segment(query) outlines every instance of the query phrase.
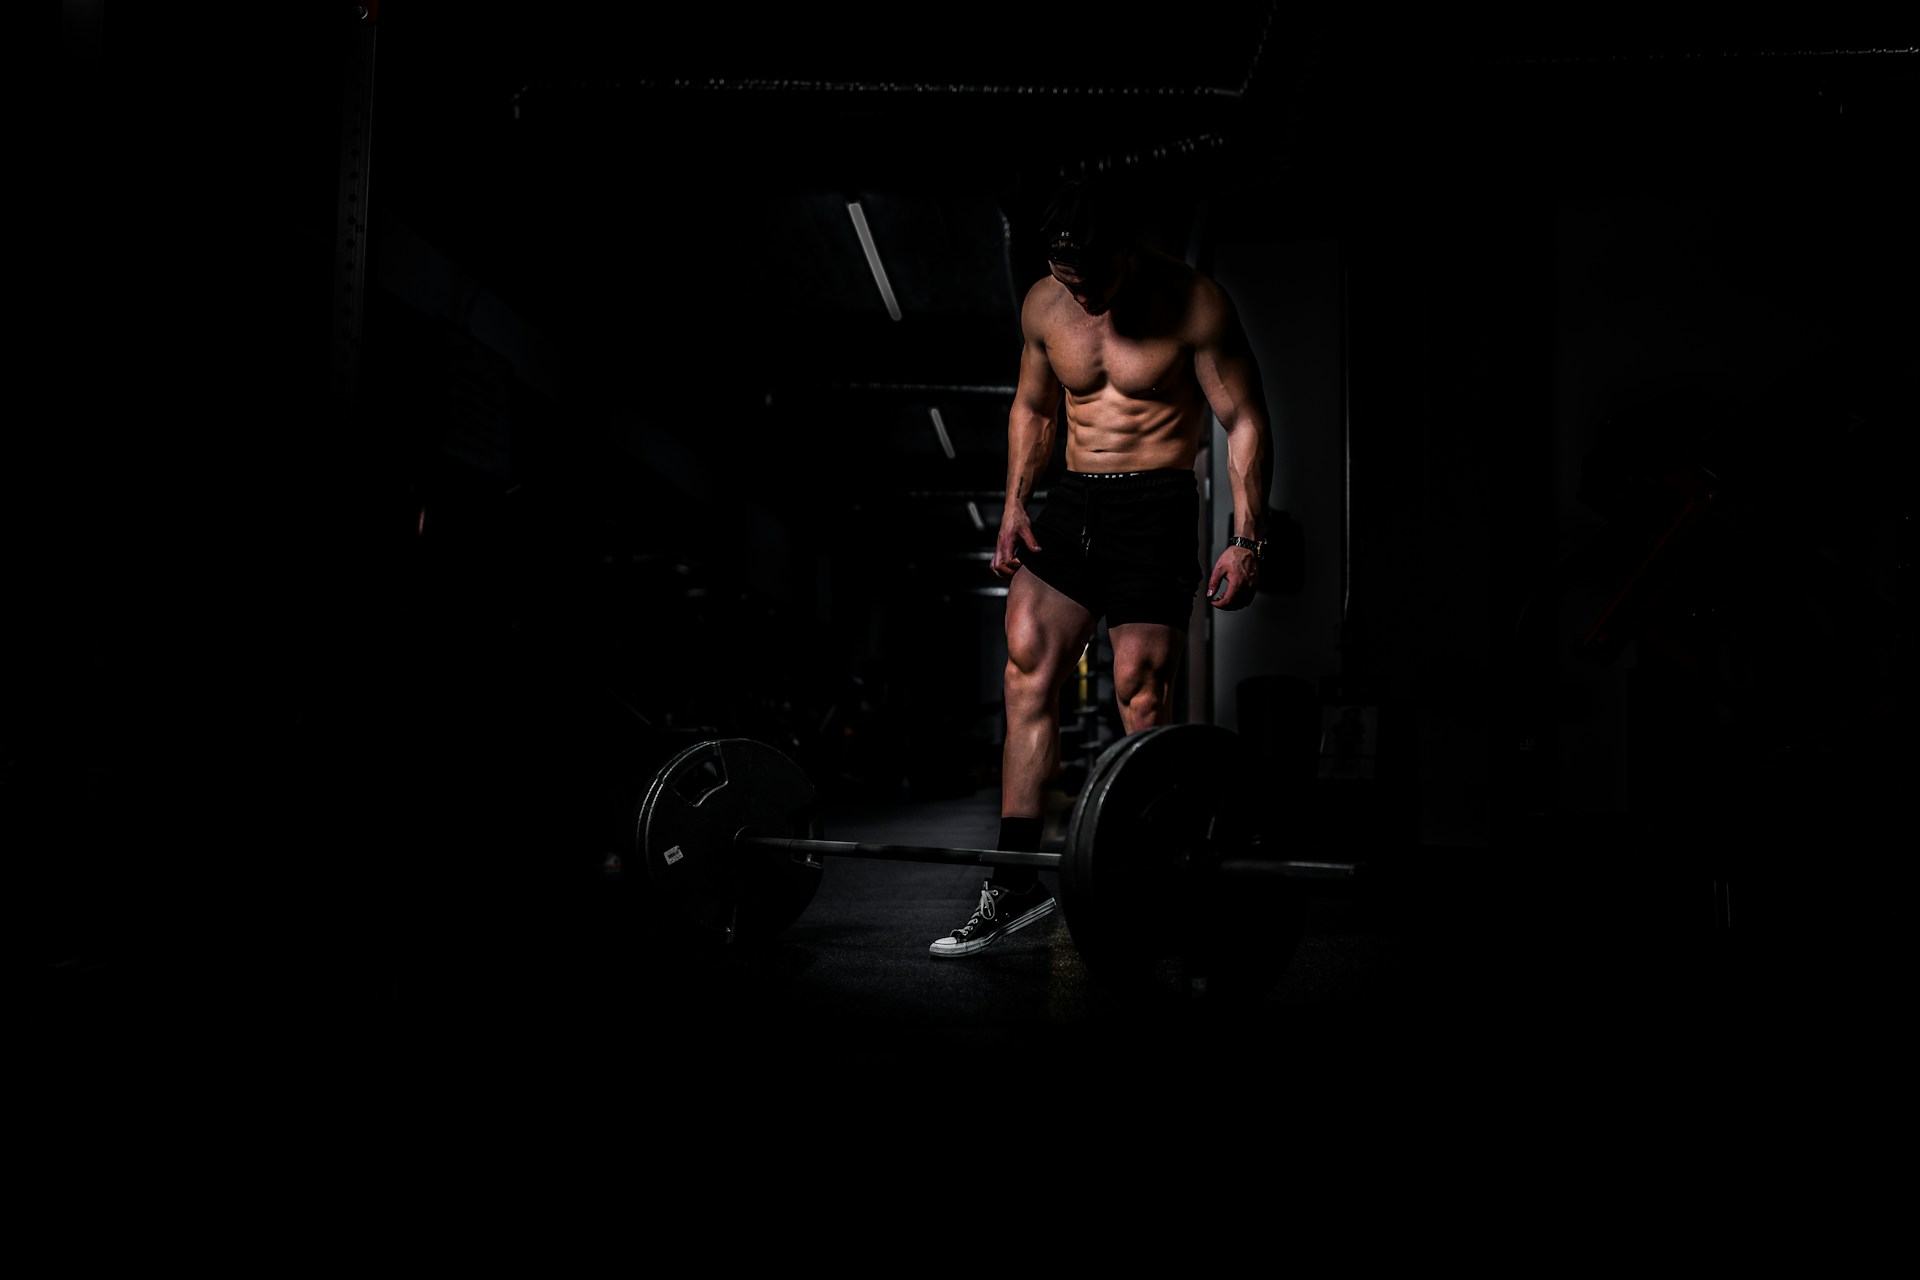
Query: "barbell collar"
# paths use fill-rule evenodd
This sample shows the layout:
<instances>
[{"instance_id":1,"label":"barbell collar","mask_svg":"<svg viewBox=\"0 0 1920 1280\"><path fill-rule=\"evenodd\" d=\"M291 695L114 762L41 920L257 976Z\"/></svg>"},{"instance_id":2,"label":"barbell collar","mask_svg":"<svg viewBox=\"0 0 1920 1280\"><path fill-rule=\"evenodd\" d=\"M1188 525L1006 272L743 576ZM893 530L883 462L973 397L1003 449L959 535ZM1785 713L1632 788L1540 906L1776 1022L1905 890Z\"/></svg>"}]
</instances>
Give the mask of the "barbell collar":
<instances>
[{"instance_id":1,"label":"barbell collar","mask_svg":"<svg viewBox=\"0 0 1920 1280\"><path fill-rule=\"evenodd\" d=\"M834 856L881 860L967 865L1025 867L1041 870L1057 870L1062 859L1059 853L915 846L760 836L743 831L735 836L734 847L741 850L813 857Z\"/></svg>"}]
</instances>

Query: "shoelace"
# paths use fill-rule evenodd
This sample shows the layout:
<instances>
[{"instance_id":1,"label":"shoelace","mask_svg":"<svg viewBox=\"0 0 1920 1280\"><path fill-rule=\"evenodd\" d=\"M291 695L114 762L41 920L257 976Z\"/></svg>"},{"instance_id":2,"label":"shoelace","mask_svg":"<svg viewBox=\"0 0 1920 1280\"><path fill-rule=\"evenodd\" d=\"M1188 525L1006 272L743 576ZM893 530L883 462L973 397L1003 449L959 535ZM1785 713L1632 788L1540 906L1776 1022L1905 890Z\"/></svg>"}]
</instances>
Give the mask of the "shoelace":
<instances>
[{"instance_id":1,"label":"shoelace","mask_svg":"<svg viewBox=\"0 0 1920 1280\"><path fill-rule=\"evenodd\" d=\"M997 918L993 897L990 889L983 889L980 902L971 916L966 926L959 932L970 933L983 919L992 920Z\"/></svg>"}]
</instances>

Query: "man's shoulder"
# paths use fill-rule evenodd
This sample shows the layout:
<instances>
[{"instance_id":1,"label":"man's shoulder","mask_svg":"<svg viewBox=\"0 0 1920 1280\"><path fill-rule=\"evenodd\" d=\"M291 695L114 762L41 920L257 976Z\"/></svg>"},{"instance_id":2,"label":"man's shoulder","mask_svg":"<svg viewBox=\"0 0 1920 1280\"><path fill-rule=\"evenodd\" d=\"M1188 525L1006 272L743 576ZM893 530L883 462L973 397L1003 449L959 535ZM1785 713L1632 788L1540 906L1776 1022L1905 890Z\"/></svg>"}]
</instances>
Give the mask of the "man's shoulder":
<instances>
[{"instance_id":1,"label":"man's shoulder","mask_svg":"<svg viewBox=\"0 0 1920 1280\"><path fill-rule=\"evenodd\" d=\"M1049 275L1039 278L1030 285L1024 296L1021 311L1022 322L1029 332L1039 337L1056 322L1067 296Z\"/></svg>"}]
</instances>

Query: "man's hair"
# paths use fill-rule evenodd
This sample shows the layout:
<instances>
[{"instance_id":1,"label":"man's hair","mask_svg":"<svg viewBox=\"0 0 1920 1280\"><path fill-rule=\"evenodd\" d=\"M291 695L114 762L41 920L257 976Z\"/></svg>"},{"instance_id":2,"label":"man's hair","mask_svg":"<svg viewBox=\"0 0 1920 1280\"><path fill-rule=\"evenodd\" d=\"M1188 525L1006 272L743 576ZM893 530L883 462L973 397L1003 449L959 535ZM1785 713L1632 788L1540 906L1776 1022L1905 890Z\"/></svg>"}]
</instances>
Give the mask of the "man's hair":
<instances>
[{"instance_id":1,"label":"man's hair","mask_svg":"<svg viewBox=\"0 0 1920 1280\"><path fill-rule=\"evenodd\" d=\"M1041 220L1041 241L1047 260L1075 267L1100 258L1124 245L1124 235L1109 193L1085 179L1075 177L1062 183L1048 204Z\"/></svg>"}]
</instances>

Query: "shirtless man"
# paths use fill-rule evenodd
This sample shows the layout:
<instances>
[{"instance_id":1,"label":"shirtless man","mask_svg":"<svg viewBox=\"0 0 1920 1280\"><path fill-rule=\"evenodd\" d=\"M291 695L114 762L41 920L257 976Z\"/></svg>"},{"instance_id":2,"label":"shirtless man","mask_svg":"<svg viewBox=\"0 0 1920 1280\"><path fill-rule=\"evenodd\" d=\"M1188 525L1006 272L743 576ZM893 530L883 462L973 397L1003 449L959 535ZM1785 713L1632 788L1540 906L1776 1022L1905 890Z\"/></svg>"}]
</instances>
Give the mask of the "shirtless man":
<instances>
[{"instance_id":1,"label":"shirtless man","mask_svg":"<svg viewBox=\"0 0 1920 1280\"><path fill-rule=\"evenodd\" d=\"M1206 581L1210 606L1231 611L1251 603L1258 579L1272 466L1271 432L1258 370L1230 298L1218 284L1179 260L1133 240L1101 193L1078 181L1065 184L1047 210L1041 229L1051 272L1028 289L1021 311L1023 350L1010 418L1007 495L991 570L1009 583L1000 849L1039 849L1045 787L1059 763L1058 695L1103 616L1107 619L1119 712L1127 734L1171 722L1173 686L1200 577L1198 483L1194 467L1210 411L1225 431L1233 508L1232 534ZM1055 901L1031 868L996 868L967 924L931 944L934 957L962 957L1053 913ZM1050 464L1062 407L1066 425L1065 466L1038 518L1030 519L1025 505Z\"/></svg>"}]
</instances>

